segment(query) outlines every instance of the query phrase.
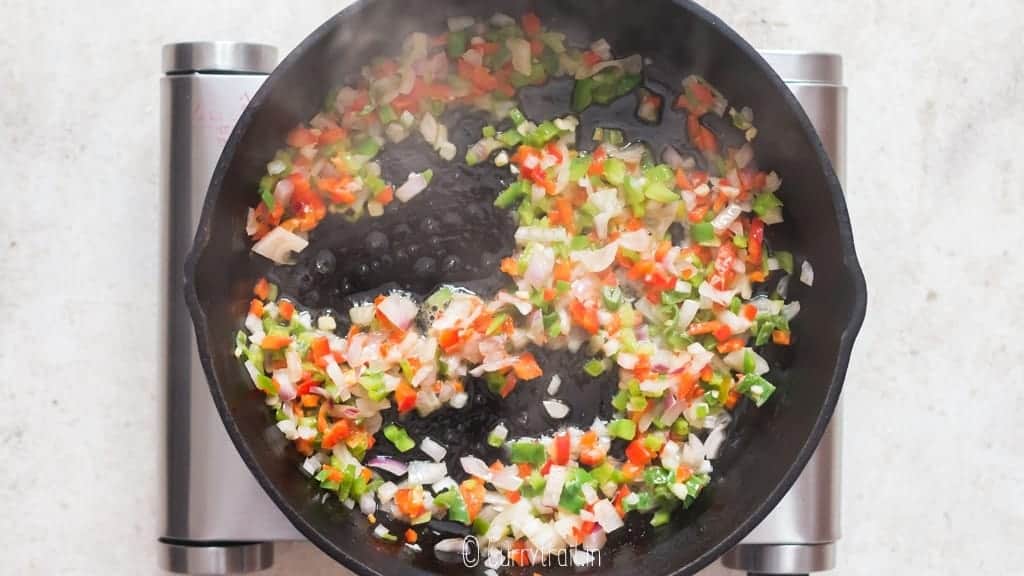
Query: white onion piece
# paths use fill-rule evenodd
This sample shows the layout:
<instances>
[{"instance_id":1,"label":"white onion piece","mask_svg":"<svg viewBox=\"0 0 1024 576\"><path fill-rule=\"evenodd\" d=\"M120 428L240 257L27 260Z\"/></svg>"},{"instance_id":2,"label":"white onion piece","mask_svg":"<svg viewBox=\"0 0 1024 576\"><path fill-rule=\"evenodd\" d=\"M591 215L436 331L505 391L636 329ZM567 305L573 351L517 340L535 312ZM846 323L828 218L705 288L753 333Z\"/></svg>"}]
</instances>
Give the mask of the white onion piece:
<instances>
[{"instance_id":1,"label":"white onion piece","mask_svg":"<svg viewBox=\"0 0 1024 576\"><path fill-rule=\"evenodd\" d=\"M407 330L415 319L419 311L418 307L415 302L403 295L395 293L388 296L379 304L377 308L390 322L403 331Z\"/></svg>"},{"instance_id":2,"label":"white onion piece","mask_svg":"<svg viewBox=\"0 0 1024 576\"><path fill-rule=\"evenodd\" d=\"M450 538L439 541L434 546L435 552L448 553L453 553L462 554L465 546L465 538Z\"/></svg>"},{"instance_id":3,"label":"white onion piece","mask_svg":"<svg viewBox=\"0 0 1024 576\"><path fill-rule=\"evenodd\" d=\"M571 558L574 565L579 566L590 566L594 561L594 556L586 551L578 549L572 549Z\"/></svg>"},{"instance_id":4,"label":"white onion piece","mask_svg":"<svg viewBox=\"0 0 1024 576\"><path fill-rule=\"evenodd\" d=\"M299 381L302 377L302 370L301 359L297 351L293 348L289 347L285 352L285 356L288 376L291 381Z\"/></svg>"},{"instance_id":5,"label":"white onion piece","mask_svg":"<svg viewBox=\"0 0 1024 576\"><path fill-rule=\"evenodd\" d=\"M813 286L814 278L814 272L811 264L808 260L804 260L801 264L800 281L808 286Z\"/></svg>"},{"instance_id":6,"label":"white onion piece","mask_svg":"<svg viewBox=\"0 0 1024 576\"><path fill-rule=\"evenodd\" d=\"M730 203L712 220L712 225L716 232L721 232L728 228L741 214L743 210L738 204Z\"/></svg>"},{"instance_id":7,"label":"white onion piece","mask_svg":"<svg viewBox=\"0 0 1024 576\"><path fill-rule=\"evenodd\" d=\"M474 18L466 16L467 17L449 17L447 20L447 25L450 32L457 32L472 27L475 22Z\"/></svg>"},{"instance_id":8,"label":"white onion piece","mask_svg":"<svg viewBox=\"0 0 1024 576\"><path fill-rule=\"evenodd\" d=\"M624 233L619 237L618 242L620 246L626 249L642 253L647 251L651 245L651 233L647 230L642 228L640 229Z\"/></svg>"},{"instance_id":9,"label":"white onion piece","mask_svg":"<svg viewBox=\"0 0 1024 576\"><path fill-rule=\"evenodd\" d=\"M698 289L698 293L702 296L707 298L712 301L727 306L731 301L736 292L735 290L717 290L705 281L701 283Z\"/></svg>"},{"instance_id":10,"label":"white onion piece","mask_svg":"<svg viewBox=\"0 0 1024 576\"><path fill-rule=\"evenodd\" d=\"M557 400L544 400L542 403L549 416L555 419L563 419L569 414L569 406Z\"/></svg>"},{"instance_id":11,"label":"white onion piece","mask_svg":"<svg viewBox=\"0 0 1024 576\"><path fill-rule=\"evenodd\" d=\"M532 59L530 42L521 38L510 38L506 41L506 45L511 53L511 59L514 70L524 76L530 76L532 72Z\"/></svg>"},{"instance_id":12,"label":"white onion piece","mask_svg":"<svg viewBox=\"0 0 1024 576\"><path fill-rule=\"evenodd\" d=\"M447 476L447 467L443 462L413 461L408 464L407 479L409 483L422 485L435 483Z\"/></svg>"},{"instance_id":13,"label":"white onion piece","mask_svg":"<svg viewBox=\"0 0 1024 576\"><path fill-rule=\"evenodd\" d=\"M546 479L545 489L542 496L541 501L545 506L553 507L557 507L563 487L567 477L567 471L564 466L556 465L552 465L549 469Z\"/></svg>"},{"instance_id":14,"label":"white onion piece","mask_svg":"<svg viewBox=\"0 0 1024 576\"><path fill-rule=\"evenodd\" d=\"M706 439L704 444L708 459L712 460L716 458L721 447L725 439L725 433L723 427L715 427L709 434Z\"/></svg>"},{"instance_id":15,"label":"white onion piece","mask_svg":"<svg viewBox=\"0 0 1024 576\"><path fill-rule=\"evenodd\" d=\"M781 310L781 314L789 321L793 319L800 311L800 305L799 301L792 301L783 306Z\"/></svg>"},{"instance_id":16,"label":"white onion piece","mask_svg":"<svg viewBox=\"0 0 1024 576\"><path fill-rule=\"evenodd\" d=\"M515 25L516 23L515 19L510 16L503 13L496 13L491 16L490 22L494 27L500 28L508 26Z\"/></svg>"},{"instance_id":17,"label":"white onion piece","mask_svg":"<svg viewBox=\"0 0 1024 576\"><path fill-rule=\"evenodd\" d=\"M607 536L604 530L597 529L584 536L581 546L583 550L599 550L603 548L606 542Z\"/></svg>"},{"instance_id":18,"label":"white onion piece","mask_svg":"<svg viewBox=\"0 0 1024 576\"><path fill-rule=\"evenodd\" d=\"M361 305L352 307L349 311L350 320L355 324L361 326L367 326L372 322L375 312L375 305L368 303Z\"/></svg>"},{"instance_id":19,"label":"white onion piece","mask_svg":"<svg viewBox=\"0 0 1024 576\"><path fill-rule=\"evenodd\" d=\"M360 511L365 515L373 514L376 510L376 501L372 492L366 492L360 497L359 502Z\"/></svg>"},{"instance_id":20,"label":"white onion piece","mask_svg":"<svg viewBox=\"0 0 1024 576\"><path fill-rule=\"evenodd\" d=\"M395 192L395 197L402 202L408 202L428 187L428 183L423 173L409 173L407 180Z\"/></svg>"},{"instance_id":21,"label":"white onion piece","mask_svg":"<svg viewBox=\"0 0 1024 576\"><path fill-rule=\"evenodd\" d=\"M291 254L300 252L308 246L308 241L278 225L253 245L252 251L279 264L291 264Z\"/></svg>"},{"instance_id":22,"label":"white onion piece","mask_svg":"<svg viewBox=\"0 0 1024 576\"><path fill-rule=\"evenodd\" d=\"M547 388L547 393L552 396L556 395L560 387L561 383L561 379L559 375L555 373L552 377Z\"/></svg>"},{"instance_id":23,"label":"white onion piece","mask_svg":"<svg viewBox=\"0 0 1024 576\"><path fill-rule=\"evenodd\" d=\"M286 206L290 201L294 188L294 183L289 179L285 178L280 180L279 180L275 186L274 193L274 199L275 203L279 203L283 206Z\"/></svg>"},{"instance_id":24,"label":"white onion piece","mask_svg":"<svg viewBox=\"0 0 1024 576\"><path fill-rule=\"evenodd\" d=\"M587 271L595 273L600 272L606 269L614 262L618 248L618 242L611 242L602 248L595 250L583 250L575 251L570 254L570 260L582 264Z\"/></svg>"},{"instance_id":25,"label":"white onion piece","mask_svg":"<svg viewBox=\"0 0 1024 576\"><path fill-rule=\"evenodd\" d=\"M516 467L510 466L493 475L491 482L498 489L509 491L515 491L519 489L522 483L522 479L518 476Z\"/></svg>"},{"instance_id":26,"label":"white onion piece","mask_svg":"<svg viewBox=\"0 0 1024 576\"><path fill-rule=\"evenodd\" d=\"M489 468L483 460L472 456L464 456L459 460L464 471L468 474L489 482L491 480L492 474Z\"/></svg>"},{"instance_id":27,"label":"white onion piece","mask_svg":"<svg viewBox=\"0 0 1024 576\"><path fill-rule=\"evenodd\" d=\"M593 504L593 512L597 522L607 534L623 527L623 522L613 505L606 499L602 499Z\"/></svg>"},{"instance_id":28,"label":"white onion piece","mask_svg":"<svg viewBox=\"0 0 1024 576\"><path fill-rule=\"evenodd\" d=\"M516 244L525 245L531 242L536 242L544 244L559 243L567 242L569 238L565 228L559 227L546 228L537 226L520 226L515 233Z\"/></svg>"},{"instance_id":29,"label":"white onion piece","mask_svg":"<svg viewBox=\"0 0 1024 576\"><path fill-rule=\"evenodd\" d=\"M436 462L439 462L444 459L447 452L446 448L429 437L424 437L420 445L420 449L432 459Z\"/></svg>"},{"instance_id":30,"label":"white onion piece","mask_svg":"<svg viewBox=\"0 0 1024 576\"><path fill-rule=\"evenodd\" d=\"M555 263L555 255L553 250L548 247L538 246L533 252L531 256L524 275L524 280L534 287L539 288L543 287L549 283L551 274Z\"/></svg>"},{"instance_id":31,"label":"white onion piece","mask_svg":"<svg viewBox=\"0 0 1024 576\"><path fill-rule=\"evenodd\" d=\"M391 500L397 492L398 486L392 482L388 481L383 483L377 490L377 496L381 504L385 504Z\"/></svg>"},{"instance_id":32,"label":"white onion piece","mask_svg":"<svg viewBox=\"0 0 1024 576\"><path fill-rule=\"evenodd\" d=\"M439 129L438 123L431 113L426 113L421 120L419 128L421 134L426 142L432 145L434 145L437 140Z\"/></svg>"},{"instance_id":33,"label":"white onion piece","mask_svg":"<svg viewBox=\"0 0 1024 576\"><path fill-rule=\"evenodd\" d=\"M699 310L699 301L687 299L681 304L678 316L677 317L677 326L680 328L687 328L693 320Z\"/></svg>"},{"instance_id":34,"label":"white onion piece","mask_svg":"<svg viewBox=\"0 0 1024 576\"><path fill-rule=\"evenodd\" d=\"M639 73L643 67L643 61L641 56L637 54L620 60L606 60L598 63L592 67L581 66L576 75L576 79L582 79L590 77L596 74L606 68L614 67L622 69L625 73L634 74Z\"/></svg>"}]
</instances>

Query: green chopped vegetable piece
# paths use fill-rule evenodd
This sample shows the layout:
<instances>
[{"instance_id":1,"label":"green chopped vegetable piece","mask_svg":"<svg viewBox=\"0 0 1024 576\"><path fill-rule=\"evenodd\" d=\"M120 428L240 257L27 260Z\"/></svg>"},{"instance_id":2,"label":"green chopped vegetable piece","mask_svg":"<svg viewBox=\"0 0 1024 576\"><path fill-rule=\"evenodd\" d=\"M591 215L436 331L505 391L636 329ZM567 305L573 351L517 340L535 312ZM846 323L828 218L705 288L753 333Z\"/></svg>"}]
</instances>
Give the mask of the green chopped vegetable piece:
<instances>
[{"instance_id":1,"label":"green chopped vegetable piece","mask_svg":"<svg viewBox=\"0 0 1024 576\"><path fill-rule=\"evenodd\" d=\"M572 110L577 113L581 112L590 106L594 100L594 78L590 78L580 79L575 82L572 94Z\"/></svg>"},{"instance_id":2,"label":"green chopped vegetable piece","mask_svg":"<svg viewBox=\"0 0 1024 576\"><path fill-rule=\"evenodd\" d=\"M690 231L691 239L695 242L704 245L712 244L717 240L713 225L707 222L702 222L691 224Z\"/></svg>"},{"instance_id":3,"label":"green chopped vegetable piece","mask_svg":"<svg viewBox=\"0 0 1024 576\"><path fill-rule=\"evenodd\" d=\"M647 398L643 395L638 393L631 396L629 402L627 406L628 410L638 412L643 411L647 408L648 402Z\"/></svg>"},{"instance_id":4,"label":"green chopped vegetable piece","mask_svg":"<svg viewBox=\"0 0 1024 576\"><path fill-rule=\"evenodd\" d=\"M603 485L614 479L616 470L609 462L606 461L597 467L591 470L590 474L599 485Z\"/></svg>"},{"instance_id":5,"label":"green chopped vegetable piece","mask_svg":"<svg viewBox=\"0 0 1024 576\"><path fill-rule=\"evenodd\" d=\"M397 120L397 116L393 108L389 105L383 105L378 108L378 114L381 124L386 125Z\"/></svg>"},{"instance_id":6,"label":"green chopped vegetable piece","mask_svg":"<svg viewBox=\"0 0 1024 576\"><path fill-rule=\"evenodd\" d=\"M384 384L383 374L379 372L365 372L359 379L359 384L366 390L371 400L378 401L385 399L389 393Z\"/></svg>"},{"instance_id":7,"label":"green chopped vegetable piece","mask_svg":"<svg viewBox=\"0 0 1024 576\"><path fill-rule=\"evenodd\" d=\"M448 509L447 519L469 525L470 521L465 502L459 492L452 488L434 497L434 503L435 503Z\"/></svg>"},{"instance_id":8,"label":"green chopped vegetable piece","mask_svg":"<svg viewBox=\"0 0 1024 576\"><path fill-rule=\"evenodd\" d=\"M268 297L268 301L276 301L278 297L279 293L279 288L276 283L270 283L269 286Z\"/></svg>"},{"instance_id":9,"label":"green chopped vegetable piece","mask_svg":"<svg viewBox=\"0 0 1024 576\"><path fill-rule=\"evenodd\" d=\"M679 200L679 195L671 191L665 184L655 181L648 184L644 191L645 196L652 200L664 203L673 202Z\"/></svg>"},{"instance_id":10,"label":"green chopped vegetable piece","mask_svg":"<svg viewBox=\"0 0 1024 576\"><path fill-rule=\"evenodd\" d=\"M500 372L489 372L484 375L484 380L490 391L497 394L505 387L505 378Z\"/></svg>"},{"instance_id":11,"label":"green chopped vegetable piece","mask_svg":"<svg viewBox=\"0 0 1024 576\"><path fill-rule=\"evenodd\" d=\"M478 518L473 521L472 525L472 529L473 533L479 536L486 534L490 527L490 522L482 518Z\"/></svg>"},{"instance_id":12,"label":"green chopped vegetable piece","mask_svg":"<svg viewBox=\"0 0 1024 576\"><path fill-rule=\"evenodd\" d=\"M526 136L526 141L527 145L537 148L544 146L546 143L555 138L560 134L560 130L556 127L554 123L550 121L544 121Z\"/></svg>"},{"instance_id":13,"label":"green chopped vegetable piece","mask_svg":"<svg viewBox=\"0 0 1024 576\"><path fill-rule=\"evenodd\" d=\"M766 191L757 195L754 199L752 204L752 208L755 213L760 216L765 216L768 212L774 208L781 207L783 204L781 200L771 192Z\"/></svg>"},{"instance_id":14,"label":"green chopped vegetable piece","mask_svg":"<svg viewBox=\"0 0 1024 576\"><path fill-rule=\"evenodd\" d=\"M547 458L544 446L538 442L526 441L519 441L509 444L510 460L514 463L522 463L531 464L537 466L544 464Z\"/></svg>"},{"instance_id":15,"label":"green chopped vegetable piece","mask_svg":"<svg viewBox=\"0 0 1024 576\"><path fill-rule=\"evenodd\" d=\"M739 248L747 248L748 244L748 240L745 236L737 235L733 235L732 241L735 246Z\"/></svg>"},{"instance_id":16,"label":"green chopped vegetable piece","mask_svg":"<svg viewBox=\"0 0 1024 576\"><path fill-rule=\"evenodd\" d=\"M636 431L636 423L627 419L617 419L610 422L607 427L608 432L610 436L626 440L631 440L635 437Z\"/></svg>"},{"instance_id":17,"label":"green chopped vegetable piece","mask_svg":"<svg viewBox=\"0 0 1024 576\"><path fill-rule=\"evenodd\" d=\"M492 320L488 326L486 330L485 335L489 336L494 334L501 328L505 321L509 318L507 314L501 313L494 316Z\"/></svg>"},{"instance_id":18,"label":"green chopped vegetable piece","mask_svg":"<svg viewBox=\"0 0 1024 576\"><path fill-rule=\"evenodd\" d=\"M615 158L610 158L604 161L604 178L610 183L616 186L620 186L624 183L627 173L627 169L625 164L621 159Z\"/></svg>"},{"instance_id":19,"label":"green chopped vegetable piece","mask_svg":"<svg viewBox=\"0 0 1024 576\"><path fill-rule=\"evenodd\" d=\"M345 500L349 498L349 494L356 474L356 469L354 464L349 464L344 468L343 475L343 479L339 482L338 493L339 500Z\"/></svg>"},{"instance_id":20,"label":"green chopped vegetable piece","mask_svg":"<svg viewBox=\"0 0 1024 576\"><path fill-rule=\"evenodd\" d=\"M546 479L540 474L538 470L533 470L531 474L524 481L520 487L520 492L522 496L528 498L538 496L543 493L546 483Z\"/></svg>"},{"instance_id":21,"label":"green chopped vegetable piece","mask_svg":"<svg viewBox=\"0 0 1024 576\"><path fill-rule=\"evenodd\" d=\"M670 521L672 513L670 509L663 508L656 511L651 520L650 525L654 527L658 527L666 524Z\"/></svg>"},{"instance_id":22,"label":"green chopped vegetable piece","mask_svg":"<svg viewBox=\"0 0 1024 576\"><path fill-rule=\"evenodd\" d=\"M616 394L612 399L611 403L614 408L619 412L624 412L628 404L629 398L629 393L624 390L619 390Z\"/></svg>"},{"instance_id":23,"label":"green chopped vegetable piece","mask_svg":"<svg viewBox=\"0 0 1024 576\"><path fill-rule=\"evenodd\" d=\"M434 175L433 170L428 168L421 173L421 175L424 180L428 185L432 180Z\"/></svg>"},{"instance_id":24,"label":"green chopped vegetable piece","mask_svg":"<svg viewBox=\"0 0 1024 576\"><path fill-rule=\"evenodd\" d=\"M750 373L754 372L755 368L755 359L753 354L751 350L745 348L743 359L743 373Z\"/></svg>"},{"instance_id":25,"label":"green chopped vegetable piece","mask_svg":"<svg viewBox=\"0 0 1024 576\"><path fill-rule=\"evenodd\" d=\"M491 125L485 125L482 129L482 136L485 138L492 138L496 136L497 132L495 127Z\"/></svg>"},{"instance_id":26,"label":"green chopped vegetable piece","mask_svg":"<svg viewBox=\"0 0 1024 576\"><path fill-rule=\"evenodd\" d=\"M756 406L760 407L768 400L775 390L775 386L762 377L756 374L747 373L737 386L737 390L755 402Z\"/></svg>"},{"instance_id":27,"label":"green chopped vegetable piece","mask_svg":"<svg viewBox=\"0 0 1024 576\"><path fill-rule=\"evenodd\" d=\"M652 433L644 437L644 446L649 450L653 452L659 452L664 444L665 440L662 434L658 433Z\"/></svg>"},{"instance_id":28,"label":"green chopped vegetable piece","mask_svg":"<svg viewBox=\"0 0 1024 576\"><path fill-rule=\"evenodd\" d=\"M644 482L651 487L656 486L671 485L675 480L675 471L667 469L661 466L649 466L644 471Z\"/></svg>"},{"instance_id":29,"label":"green chopped vegetable piece","mask_svg":"<svg viewBox=\"0 0 1024 576\"><path fill-rule=\"evenodd\" d=\"M516 146L522 142L522 136L517 130L510 130L499 133L495 138L505 146L510 148Z\"/></svg>"},{"instance_id":30,"label":"green chopped vegetable piece","mask_svg":"<svg viewBox=\"0 0 1024 576\"><path fill-rule=\"evenodd\" d=\"M574 514L578 514L586 503L583 493L581 483L575 480L571 480L564 484L559 501L559 507Z\"/></svg>"},{"instance_id":31,"label":"green chopped vegetable piece","mask_svg":"<svg viewBox=\"0 0 1024 576\"><path fill-rule=\"evenodd\" d=\"M371 158L375 157L382 146L373 137L366 137L356 144L352 151L354 154Z\"/></svg>"},{"instance_id":32,"label":"green chopped vegetable piece","mask_svg":"<svg viewBox=\"0 0 1024 576\"><path fill-rule=\"evenodd\" d=\"M415 447L415 442L404 429L394 424L389 424L384 429L384 435L399 451L403 453L408 451Z\"/></svg>"},{"instance_id":33,"label":"green chopped vegetable piece","mask_svg":"<svg viewBox=\"0 0 1024 576\"><path fill-rule=\"evenodd\" d=\"M792 253L785 251L775 251L773 255L779 263L779 267L788 274L793 274L794 268L794 261Z\"/></svg>"},{"instance_id":34,"label":"green chopped vegetable piece","mask_svg":"<svg viewBox=\"0 0 1024 576\"><path fill-rule=\"evenodd\" d=\"M453 299L454 294L451 288L447 286L444 286L434 292L424 303L429 307L436 308L440 308L444 306Z\"/></svg>"},{"instance_id":35,"label":"green chopped vegetable piece","mask_svg":"<svg viewBox=\"0 0 1024 576\"><path fill-rule=\"evenodd\" d=\"M680 436L685 437L689 435L689 425L687 421L683 418L678 418L672 425L671 429L673 434Z\"/></svg>"},{"instance_id":36,"label":"green chopped vegetable piece","mask_svg":"<svg viewBox=\"0 0 1024 576\"><path fill-rule=\"evenodd\" d=\"M602 298L604 307L610 311L617 311L621 305L623 300L623 296L620 288L613 286L606 286L602 288Z\"/></svg>"},{"instance_id":37,"label":"green chopped vegetable piece","mask_svg":"<svg viewBox=\"0 0 1024 576\"><path fill-rule=\"evenodd\" d=\"M273 379L261 373L258 373L256 379L256 387L270 396L276 396L278 393L278 388Z\"/></svg>"},{"instance_id":38,"label":"green chopped vegetable piece","mask_svg":"<svg viewBox=\"0 0 1024 576\"><path fill-rule=\"evenodd\" d=\"M275 177L267 175L261 178L258 189L262 200L269 210L274 210L275 202L273 191L277 181Z\"/></svg>"},{"instance_id":39,"label":"green chopped vegetable piece","mask_svg":"<svg viewBox=\"0 0 1024 576\"><path fill-rule=\"evenodd\" d=\"M449 32L447 36L447 42L446 49L448 57L452 59L456 59L463 55L467 50L468 34L466 30L459 30L461 31Z\"/></svg>"},{"instance_id":40,"label":"green chopped vegetable piece","mask_svg":"<svg viewBox=\"0 0 1024 576\"><path fill-rule=\"evenodd\" d=\"M415 375L415 371L411 364L407 360L403 358L400 362L400 366L403 376L407 381L411 381L414 375Z\"/></svg>"},{"instance_id":41,"label":"green chopped vegetable piece","mask_svg":"<svg viewBox=\"0 0 1024 576\"><path fill-rule=\"evenodd\" d=\"M626 202L632 206L642 203L644 200L644 189L641 184L642 180L632 177L630 177L625 179L625 185L623 191Z\"/></svg>"},{"instance_id":42,"label":"green chopped vegetable piece","mask_svg":"<svg viewBox=\"0 0 1024 576\"><path fill-rule=\"evenodd\" d=\"M487 441L488 445L497 448L501 446L504 442L504 439L493 431L488 435Z\"/></svg>"},{"instance_id":43,"label":"green chopped vegetable piece","mask_svg":"<svg viewBox=\"0 0 1024 576\"><path fill-rule=\"evenodd\" d=\"M515 126L519 126L527 120L524 114L518 108L514 107L509 111L508 116L512 121Z\"/></svg>"},{"instance_id":44,"label":"green chopped vegetable piece","mask_svg":"<svg viewBox=\"0 0 1024 576\"><path fill-rule=\"evenodd\" d=\"M659 164L649 168L644 171L644 175L648 180L665 184L673 181L674 177L674 173L668 165L663 164Z\"/></svg>"},{"instance_id":45,"label":"green chopped vegetable piece","mask_svg":"<svg viewBox=\"0 0 1024 576\"><path fill-rule=\"evenodd\" d=\"M582 156L571 159L570 166L569 177L570 181L575 182L586 176L592 161L589 156Z\"/></svg>"},{"instance_id":46,"label":"green chopped vegetable piece","mask_svg":"<svg viewBox=\"0 0 1024 576\"><path fill-rule=\"evenodd\" d=\"M603 361L595 358L588 361L583 368L585 372L592 377L597 377L604 373L606 369L606 363Z\"/></svg>"},{"instance_id":47,"label":"green chopped vegetable piece","mask_svg":"<svg viewBox=\"0 0 1024 576\"><path fill-rule=\"evenodd\" d=\"M561 334L561 326L559 314L555 311L542 314L542 320L544 328L549 337L554 338Z\"/></svg>"},{"instance_id":48,"label":"green chopped vegetable piece","mask_svg":"<svg viewBox=\"0 0 1024 576\"><path fill-rule=\"evenodd\" d=\"M505 209L510 207L518 200L526 196L529 191L529 185L523 181L518 181L511 184L495 199L494 204L496 207Z\"/></svg>"}]
</instances>

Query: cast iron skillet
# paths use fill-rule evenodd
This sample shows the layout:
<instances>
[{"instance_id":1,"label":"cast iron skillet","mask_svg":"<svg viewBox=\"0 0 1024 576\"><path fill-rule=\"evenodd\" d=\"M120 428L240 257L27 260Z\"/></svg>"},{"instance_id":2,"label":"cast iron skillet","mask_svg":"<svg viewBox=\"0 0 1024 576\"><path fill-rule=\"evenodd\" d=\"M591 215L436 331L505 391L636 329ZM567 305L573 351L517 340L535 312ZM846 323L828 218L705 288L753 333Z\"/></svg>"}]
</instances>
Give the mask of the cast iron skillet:
<instances>
[{"instance_id":1,"label":"cast iron skillet","mask_svg":"<svg viewBox=\"0 0 1024 576\"><path fill-rule=\"evenodd\" d=\"M758 163L783 175L786 223L770 229L769 242L812 260L816 272L813 289L793 281L792 296L802 301L793 345L773 360L772 379L780 389L761 410L740 405L710 486L691 509L675 516L673 524L654 531L643 517L618 532L602 552L599 571L604 574L692 574L726 551L767 515L797 477L819 440L839 396L851 348L865 312L866 288L855 254L845 203L834 172L804 113L781 81L749 45L714 16L686 0L554 0L542 2L364 0L351 5L315 31L270 76L244 112L227 143L213 177L186 273L186 291L211 392L229 433L248 467L288 518L311 542L358 574L466 573L471 570L382 543L373 536L364 518L325 498L298 470L300 457L272 425L272 418L233 353L233 333L240 328L255 279L268 273L288 295L315 309L343 310L353 293L395 286L425 294L440 281L467 283L487 292L500 280L494 273L498 259L510 252L514 225L509 214L491 207L504 173L487 164L470 169L459 162L444 165L415 138L387 149L381 162L390 181L402 182L407 171L433 166L437 176L427 192L379 218L350 223L334 218L322 223L294 267L271 267L265 259L251 255L244 231L246 209L256 201L256 184L286 131L316 113L329 90L352 78L373 56L398 52L400 39L413 30L440 32L447 16L537 11L548 26L579 40L605 37L619 56L639 53L652 60L645 82L671 99L685 74L702 74L737 106L752 106L760 133L755 145ZM425 433L449 445L449 470L461 471L456 458L467 449L491 458L483 439L497 420L507 421L513 435L541 433L555 428L538 407L544 384L522 385L502 403L476 385L469 405L461 411L446 410L404 423L416 437ZM596 414L607 416L613 381L578 378L582 360L564 354L540 358L548 370L556 369L566 381L560 394L571 400L573 424L587 425ZM619 126L657 146L686 143L683 119L668 113L661 127L642 129L633 119L634 98L627 97L608 107L596 107L584 113L580 142L586 148L593 125ZM525 113L536 118L567 112L568 83L529 90L523 95ZM471 113L447 117L460 152L477 137L484 118ZM720 138L735 138L728 128L705 119ZM545 568L544 573L572 570Z\"/></svg>"}]
</instances>

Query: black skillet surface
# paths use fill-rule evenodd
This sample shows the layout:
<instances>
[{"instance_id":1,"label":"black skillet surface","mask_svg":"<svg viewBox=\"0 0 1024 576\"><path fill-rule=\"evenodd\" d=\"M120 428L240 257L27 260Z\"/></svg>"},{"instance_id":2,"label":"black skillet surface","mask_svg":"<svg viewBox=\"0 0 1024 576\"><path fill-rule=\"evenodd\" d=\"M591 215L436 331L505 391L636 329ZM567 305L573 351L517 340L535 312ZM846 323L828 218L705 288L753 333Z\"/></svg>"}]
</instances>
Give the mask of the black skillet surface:
<instances>
[{"instance_id":1,"label":"black skillet surface","mask_svg":"<svg viewBox=\"0 0 1024 576\"><path fill-rule=\"evenodd\" d=\"M491 204L508 173L488 163L469 168L460 162L442 163L416 138L386 147L380 161L390 181L401 182L409 171L431 166L436 174L429 190L406 205L391 205L383 217L351 223L330 216L316 231L294 267L271 267L268 261L250 254L244 227L246 209L256 201L255 185L287 130L314 115L328 90L353 77L372 56L398 52L398 41L411 31L442 31L447 16L537 11L546 25L577 41L606 37L618 56L639 53L652 61L646 69L646 85L671 99L685 74L702 74L737 106L752 106L760 135L754 144L759 165L783 176L786 223L769 228L769 242L814 262L814 288L791 282L791 297L801 300L802 312L794 323L794 342L783 357L775 357L770 378L780 389L761 410L741 404L711 483L696 504L665 527L651 530L642 516L617 533L602 552L598 571L604 574L692 574L720 555L763 519L797 477L820 438L838 398L853 341L863 319L866 294L840 187L822 148L799 105L755 51L714 16L689 2L668 0L633 2L591 0L542 2L361 0L314 31L271 75L241 117L215 171L186 273L186 293L213 397L233 441L258 480L297 528L328 554L360 574L468 573L472 570L378 541L362 516L327 498L297 470L301 458L281 436L233 353L233 335L242 323L253 282L264 274L281 283L283 293L316 310L344 310L352 300L394 286L425 295L441 282L469 285L486 294L501 284L496 262L512 251L512 216ZM415 438L426 433L449 446L449 471L461 472L456 457L470 450L485 457L497 455L485 443L486 434L498 420L508 423L512 435L544 433L556 427L539 406L546 380L522 385L503 402L470 383L471 400L462 411L445 408L426 418L403 421ZM613 380L591 380L581 374L582 356L540 353L546 374L560 373L564 382L559 395L573 406L568 422L586 426L597 415L608 416ZM593 126L622 127L630 139L644 139L658 152L668 143L685 150L685 122L668 109L660 127L646 127L633 118L634 98L628 96L611 105L586 110L577 139L587 149ZM568 112L569 83L565 80L522 92L523 110L534 119ZM454 113L446 118L461 155L486 120L474 113ZM719 124L708 124L722 138L737 137ZM544 573L567 572L567 568L544 568Z\"/></svg>"}]
</instances>

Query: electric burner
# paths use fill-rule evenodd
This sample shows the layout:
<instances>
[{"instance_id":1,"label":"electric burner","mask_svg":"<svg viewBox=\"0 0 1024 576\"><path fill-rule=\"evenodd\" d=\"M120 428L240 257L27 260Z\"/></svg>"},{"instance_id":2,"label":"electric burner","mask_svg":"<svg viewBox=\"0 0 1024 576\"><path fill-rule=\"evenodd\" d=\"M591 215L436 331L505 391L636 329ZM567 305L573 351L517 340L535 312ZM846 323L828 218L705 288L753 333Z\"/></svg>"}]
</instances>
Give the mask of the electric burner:
<instances>
[{"instance_id":1,"label":"electric burner","mask_svg":"<svg viewBox=\"0 0 1024 576\"><path fill-rule=\"evenodd\" d=\"M166 45L163 50L163 77L161 81L162 194L169 239L164 256L167 276L165 299L166 332L162 474L163 490L160 567L173 573L213 575L256 571L272 567L274 542L303 539L261 489L232 445L213 403L197 353L191 320L183 298L183 262L192 242L208 185L223 146L242 110L277 63L277 49L271 46L230 42L199 42ZM770 515L739 544L700 576L720 576L738 571L769 574L800 574L831 570L835 565L835 547L840 535L841 410L837 410L828 429L799 479ZM845 182L845 88L842 83L842 57L835 54L793 51L764 51L760 52L791 89L816 128L841 182Z\"/></svg>"}]
</instances>

